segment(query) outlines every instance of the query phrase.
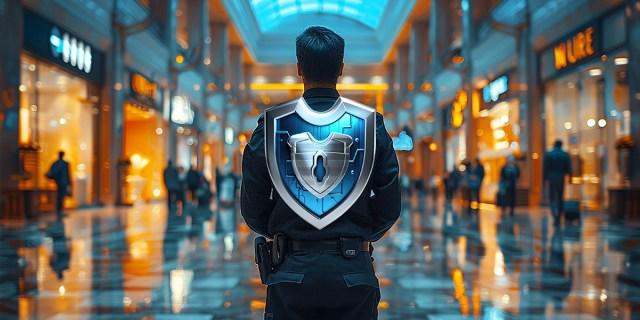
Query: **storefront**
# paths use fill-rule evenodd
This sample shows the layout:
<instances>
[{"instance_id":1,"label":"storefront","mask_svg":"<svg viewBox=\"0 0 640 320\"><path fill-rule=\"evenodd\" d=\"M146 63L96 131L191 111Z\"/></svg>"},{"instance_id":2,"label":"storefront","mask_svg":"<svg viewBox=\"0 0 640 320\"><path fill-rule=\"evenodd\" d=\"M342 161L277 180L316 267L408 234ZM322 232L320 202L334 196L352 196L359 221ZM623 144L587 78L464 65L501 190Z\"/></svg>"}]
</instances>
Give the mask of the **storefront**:
<instances>
[{"instance_id":1,"label":"storefront","mask_svg":"<svg viewBox=\"0 0 640 320\"><path fill-rule=\"evenodd\" d=\"M39 208L33 208L36 211L53 209L52 193L45 190L56 190L53 181L44 177L51 164L58 158L58 151L64 151L71 170L72 196L67 198L64 207L74 207L93 204L96 200L97 190L96 179L98 170L97 165L97 125L100 115L98 107L103 76L104 54L99 50L73 33L25 9L24 18L23 49L21 54L19 132L20 160L24 173L19 188L27 193L37 194Z\"/></svg>"},{"instance_id":2,"label":"storefront","mask_svg":"<svg viewBox=\"0 0 640 320\"><path fill-rule=\"evenodd\" d=\"M125 180L125 186L121 189L124 193L121 198L126 203L134 203L138 201L148 201L164 197L165 191L162 173L166 164L166 136L168 132L168 126L162 115L162 95L157 83L135 70L129 70L126 75L129 80L129 95L123 106L124 113L123 158L128 164Z\"/></svg>"},{"instance_id":3,"label":"storefront","mask_svg":"<svg viewBox=\"0 0 640 320\"><path fill-rule=\"evenodd\" d=\"M478 157L486 170L480 197L482 201L493 202L498 189L501 168L506 164L508 155L519 156L519 151L520 128L518 124L519 116L519 100L515 94L516 90L512 89L512 79L516 79L516 75L512 73L507 73L489 82L486 86L475 92L474 107L477 111L475 115Z\"/></svg>"},{"instance_id":4,"label":"storefront","mask_svg":"<svg viewBox=\"0 0 640 320\"><path fill-rule=\"evenodd\" d=\"M615 143L630 135L629 89L627 79L628 54L626 48L626 23L623 9L618 9L603 15L568 33L562 38L550 45L540 53L540 65L539 76L544 89L545 145L549 149L555 140L562 140L572 159L572 181L575 185L569 188L566 197L574 199L581 199L586 206L600 207L606 204L606 189L624 184Z\"/></svg>"}]
</instances>

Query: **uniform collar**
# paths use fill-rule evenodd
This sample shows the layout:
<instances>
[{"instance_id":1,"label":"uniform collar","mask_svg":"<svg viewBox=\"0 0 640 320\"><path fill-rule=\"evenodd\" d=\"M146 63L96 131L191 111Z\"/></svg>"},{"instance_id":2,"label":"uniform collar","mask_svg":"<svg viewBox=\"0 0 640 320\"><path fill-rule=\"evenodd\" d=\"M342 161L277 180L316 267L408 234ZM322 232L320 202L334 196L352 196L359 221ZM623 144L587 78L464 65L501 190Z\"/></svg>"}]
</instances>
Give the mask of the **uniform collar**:
<instances>
[{"instance_id":1,"label":"uniform collar","mask_svg":"<svg viewBox=\"0 0 640 320\"><path fill-rule=\"evenodd\" d=\"M327 97L332 98L336 98L340 97L340 95L336 89L330 88L314 88L306 90L303 94L303 98L308 99L308 98Z\"/></svg>"}]
</instances>

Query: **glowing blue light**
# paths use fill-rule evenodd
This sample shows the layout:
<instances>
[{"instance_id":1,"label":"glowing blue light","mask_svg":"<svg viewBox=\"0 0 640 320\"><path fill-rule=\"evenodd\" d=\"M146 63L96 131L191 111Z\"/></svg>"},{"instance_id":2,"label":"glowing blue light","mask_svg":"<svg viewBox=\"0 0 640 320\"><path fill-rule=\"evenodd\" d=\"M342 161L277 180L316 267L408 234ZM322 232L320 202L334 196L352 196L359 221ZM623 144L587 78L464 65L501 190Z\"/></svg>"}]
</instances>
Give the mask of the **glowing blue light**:
<instances>
[{"instance_id":1,"label":"glowing blue light","mask_svg":"<svg viewBox=\"0 0 640 320\"><path fill-rule=\"evenodd\" d=\"M362 0L296 0L279 0L275 1L271 0L250 0L250 3L256 17L257 22L262 30L267 30L277 25L282 18L299 14L328 14L340 16L355 20L373 29L377 28L389 0L366 1Z\"/></svg>"},{"instance_id":2,"label":"glowing blue light","mask_svg":"<svg viewBox=\"0 0 640 320\"><path fill-rule=\"evenodd\" d=\"M413 149L413 142L411 138L407 135L405 131L401 131L398 137L396 137L392 138L393 142L394 149L397 151L409 151Z\"/></svg>"}]
</instances>

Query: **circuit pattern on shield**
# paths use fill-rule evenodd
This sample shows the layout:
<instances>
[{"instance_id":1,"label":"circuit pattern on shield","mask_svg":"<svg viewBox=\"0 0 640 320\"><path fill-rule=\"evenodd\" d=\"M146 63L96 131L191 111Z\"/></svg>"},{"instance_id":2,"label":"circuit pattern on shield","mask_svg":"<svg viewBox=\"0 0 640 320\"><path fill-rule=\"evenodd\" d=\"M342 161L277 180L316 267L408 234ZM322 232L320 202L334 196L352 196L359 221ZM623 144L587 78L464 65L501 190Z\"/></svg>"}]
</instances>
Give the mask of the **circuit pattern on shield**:
<instances>
[{"instance_id":1,"label":"circuit pattern on shield","mask_svg":"<svg viewBox=\"0 0 640 320\"><path fill-rule=\"evenodd\" d=\"M364 158L365 134L365 120L348 113L343 114L339 119L330 125L322 126L314 125L304 120L296 112L276 120L275 150L281 178L286 188L293 198L319 218L324 216L344 200L353 189L362 171ZM338 186L320 200L304 188L295 175L292 163L291 152L288 142L290 136L308 131L316 140L321 141L327 139L332 132L342 133L350 136L353 142L350 148L350 160L346 174Z\"/></svg>"}]
</instances>

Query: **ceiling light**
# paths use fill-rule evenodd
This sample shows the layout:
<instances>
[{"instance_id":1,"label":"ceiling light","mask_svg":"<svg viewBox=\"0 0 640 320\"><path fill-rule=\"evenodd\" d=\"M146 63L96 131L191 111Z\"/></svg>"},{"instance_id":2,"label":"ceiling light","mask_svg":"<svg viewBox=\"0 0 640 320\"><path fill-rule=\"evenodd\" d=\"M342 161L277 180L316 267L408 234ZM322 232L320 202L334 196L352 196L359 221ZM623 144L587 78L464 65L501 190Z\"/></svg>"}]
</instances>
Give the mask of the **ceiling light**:
<instances>
[{"instance_id":1,"label":"ceiling light","mask_svg":"<svg viewBox=\"0 0 640 320\"><path fill-rule=\"evenodd\" d=\"M596 122L594 119L588 119L587 122L587 126L590 127L590 128L595 126Z\"/></svg>"},{"instance_id":2,"label":"ceiling light","mask_svg":"<svg viewBox=\"0 0 640 320\"><path fill-rule=\"evenodd\" d=\"M589 75L593 77L594 77L602 75L602 70L597 68L593 69L590 69L589 71Z\"/></svg>"},{"instance_id":3,"label":"ceiling light","mask_svg":"<svg viewBox=\"0 0 640 320\"><path fill-rule=\"evenodd\" d=\"M372 77L371 76L370 83L375 84L380 84L384 83L384 78L381 76L377 75Z\"/></svg>"},{"instance_id":4,"label":"ceiling light","mask_svg":"<svg viewBox=\"0 0 640 320\"><path fill-rule=\"evenodd\" d=\"M605 119L600 119L598 122L598 126L602 128L606 126L607 122Z\"/></svg>"},{"instance_id":5,"label":"ceiling light","mask_svg":"<svg viewBox=\"0 0 640 320\"><path fill-rule=\"evenodd\" d=\"M568 130L572 129L572 123L570 122L565 122L564 124L564 128Z\"/></svg>"},{"instance_id":6,"label":"ceiling light","mask_svg":"<svg viewBox=\"0 0 640 320\"><path fill-rule=\"evenodd\" d=\"M283 83L288 84L292 84L296 82L295 78L292 76L285 76L282 81Z\"/></svg>"},{"instance_id":7,"label":"ceiling light","mask_svg":"<svg viewBox=\"0 0 640 320\"><path fill-rule=\"evenodd\" d=\"M628 63L628 58L626 57L617 57L619 58L615 58L614 61L615 65L627 65Z\"/></svg>"}]
</instances>

